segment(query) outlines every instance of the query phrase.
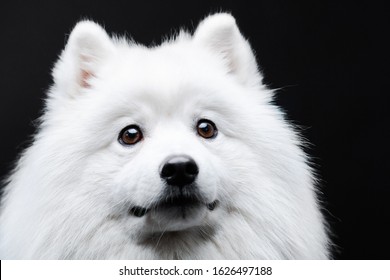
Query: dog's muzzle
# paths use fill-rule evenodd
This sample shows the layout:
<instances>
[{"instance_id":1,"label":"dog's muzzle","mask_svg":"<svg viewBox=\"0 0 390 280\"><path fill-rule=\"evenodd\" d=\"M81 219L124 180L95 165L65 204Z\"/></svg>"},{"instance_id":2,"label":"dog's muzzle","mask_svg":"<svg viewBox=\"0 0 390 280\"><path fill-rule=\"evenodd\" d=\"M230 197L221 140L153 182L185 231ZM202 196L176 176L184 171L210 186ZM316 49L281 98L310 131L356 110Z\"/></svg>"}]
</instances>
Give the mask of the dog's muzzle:
<instances>
[{"instance_id":1,"label":"dog's muzzle","mask_svg":"<svg viewBox=\"0 0 390 280\"><path fill-rule=\"evenodd\" d=\"M187 211L199 207L207 207L208 210L213 211L219 202L216 200L210 203L205 203L203 199L200 198L198 188L195 182L199 172L198 164L192 158L186 155L176 155L167 158L160 167L160 177L166 184L166 188L164 194L155 205L149 208L138 206L132 207L129 211L129 213L137 217L142 217L152 210L157 212L164 211L176 212L181 213L183 218L185 218Z\"/></svg>"}]
</instances>

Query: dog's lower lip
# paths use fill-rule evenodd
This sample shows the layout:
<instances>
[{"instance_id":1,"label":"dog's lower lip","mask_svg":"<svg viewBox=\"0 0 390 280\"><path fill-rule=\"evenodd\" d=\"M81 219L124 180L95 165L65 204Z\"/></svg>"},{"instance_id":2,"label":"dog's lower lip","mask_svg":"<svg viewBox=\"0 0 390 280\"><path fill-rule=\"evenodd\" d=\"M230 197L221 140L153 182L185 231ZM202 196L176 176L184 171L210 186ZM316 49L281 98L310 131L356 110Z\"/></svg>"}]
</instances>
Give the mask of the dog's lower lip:
<instances>
[{"instance_id":1,"label":"dog's lower lip","mask_svg":"<svg viewBox=\"0 0 390 280\"><path fill-rule=\"evenodd\" d=\"M134 207L132 207L129 211L129 213L137 217L142 217L148 213L151 209L143 208L145 207L136 206ZM220 201L216 200L208 204L206 204L207 208L211 211L213 211L217 206L219 202Z\"/></svg>"},{"instance_id":2,"label":"dog's lower lip","mask_svg":"<svg viewBox=\"0 0 390 280\"><path fill-rule=\"evenodd\" d=\"M148 209L141 207L139 207L137 206L132 208L128 211L132 214L137 217L141 217L145 215L150 209Z\"/></svg>"},{"instance_id":3,"label":"dog's lower lip","mask_svg":"<svg viewBox=\"0 0 390 280\"><path fill-rule=\"evenodd\" d=\"M216 200L211 203L207 204L207 208L211 211L213 211L218 204L218 200Z\"/></svg>"}]
</instances>

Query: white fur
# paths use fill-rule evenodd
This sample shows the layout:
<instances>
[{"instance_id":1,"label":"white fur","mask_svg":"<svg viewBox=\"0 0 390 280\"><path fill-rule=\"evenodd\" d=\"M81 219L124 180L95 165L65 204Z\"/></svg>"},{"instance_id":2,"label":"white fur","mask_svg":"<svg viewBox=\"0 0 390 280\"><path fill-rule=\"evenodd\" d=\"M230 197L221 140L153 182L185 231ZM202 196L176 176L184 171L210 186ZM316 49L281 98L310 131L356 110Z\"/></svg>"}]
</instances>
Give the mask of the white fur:
<instances>
[{"instance_id":1,"label":"white fur","mask_svg":"<svg viewBox=\"0 0 390 280\"><path fill-rule=\"evenodd\" d=\"M148 48L120 39L110 38L100 26L90 21L79 22L71 34L67 45L53 71L54 84L48 94L45 112L41 119L41 126L31 146L24 152L7 184L2 202L0 222L0 259L325 259L329 257L328 240L315 189L315 181L305 155L300 147L301 141L278 108L272 104L272 92L262 85L254 56L248 43L241 35L233 17L228 14L215 14L202 21L193 36L184 33L158 47ZM140 218L127 214L132 205L150 205L157 200L164 187L157 170L167 156L184 153L194 158L199 167L198 183L202 197L209 202L219 199L220 203L214 211L201 210L191 219L170 219L159 213L151 212ZM125 147L118 143L118 133L129 124L138 124L144 132L144 140L131 147ZM211 119L219 129L218 136L212 140L202 139L195 131L196 122L202 118Z\"/></svg>"}]
</instances>

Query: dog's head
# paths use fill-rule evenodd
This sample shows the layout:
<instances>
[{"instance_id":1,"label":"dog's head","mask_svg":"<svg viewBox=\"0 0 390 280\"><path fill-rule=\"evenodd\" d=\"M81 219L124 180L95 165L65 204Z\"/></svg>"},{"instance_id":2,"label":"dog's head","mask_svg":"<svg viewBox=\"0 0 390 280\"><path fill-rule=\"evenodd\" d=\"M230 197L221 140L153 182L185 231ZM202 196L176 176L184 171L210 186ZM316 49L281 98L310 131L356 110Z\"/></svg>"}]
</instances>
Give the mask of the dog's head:
<instances>
[{"instance_id":1,"label":"dog's head","mask_svg":"<svg viewBox=\"0 0 390 280\"><path fill-rule=\"evenodd\" d=\"M148 48L119 38L110 38L101 26L89 21L80 22L71 33L67 45L53 71L54 83L50 90L41 125L32 145L25 151L9 181L2 203L0 245L0 256L31 258L204 258L327 258L327 239L314 190L313 177L304 153L300 148L301 142L272 101L272 92L263 86L252 50L239 31L233 17L228 14L217 14L203 19L193 35L184 32L156 47Z\"/></svg>"},{"instance_id":2,"label":"dog's head","mask_svg":"<svg viewBox=\"0 0 390 280\"><path fill-rule=\"evenodd\" d=\"M49 138L59 164L66 173L60 176L73 183L66 190L66 196L78 198L67 200L68 205L84 210L85 215L98 216L104 219L116 219L119 227L138 236L165 232L184 231L196 228L218 227L219 221L230 213L242 211L247 206L254 211L260 202L265 208L274 202L259 199L259 188L272 188L268 178L272 177L275 169L266 167L281 164L279 146L286 146L298 150L290 142L291 136L284 126L281 115L269 102L272 94L261 85L261 79L254 56L248 43L240 33L233 17L227 14L216 14L202 21L193 35L181 32L174 40L165 42L161 46L149 48L121 39L110 38L100 26L90 21L80 22L70 35L68 43L53 73L55 83L50 93L42 134Z\"/></svg>"}]
</instances>

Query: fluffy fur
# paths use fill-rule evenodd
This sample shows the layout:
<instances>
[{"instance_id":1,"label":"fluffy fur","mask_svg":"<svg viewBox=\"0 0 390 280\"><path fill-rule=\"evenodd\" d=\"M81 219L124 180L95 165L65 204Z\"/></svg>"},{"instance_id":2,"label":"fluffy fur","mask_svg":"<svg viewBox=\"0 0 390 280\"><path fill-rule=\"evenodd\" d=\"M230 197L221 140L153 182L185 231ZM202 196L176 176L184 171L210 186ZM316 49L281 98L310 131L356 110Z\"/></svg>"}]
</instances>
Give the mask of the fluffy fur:
<instances>
[{"instance_id":1,"label":"fluffy fur","mask_svg":"<svg viewBox=\"0 0 390 280\"><path fill-rule=\"evenodd\" d=\"M7 182L1 208L0 227L0 259L325 259L329 257L328 240L315 189L315 181L306 156L300 147L301 140L284 118L279 108L272 104L272 91L264 87L251 47L240 33L233 17L228 14L215 14L203 20L192 35L182 32L175 38L151 49L122 39L110 38L100 26L90 21L82 21L76 25L53 71L54 84L49 91L39 130L32 144L23 154ZM133 206L153 207L167 188L159 174L159 168L167 157L178 154L191 156L200 168L196 183L200 200L206 203L217 200L219 205L212 211L200 206L184 217L155 209L140 217L132 216L128 211ZM123 146L118 141L118 134L124 127L136 123L142 130L145 139L132 146ZM196 124L199 119L211 119L219 129L216 139L204 139L196 133Z\"/></svg>"}]
</instances>

